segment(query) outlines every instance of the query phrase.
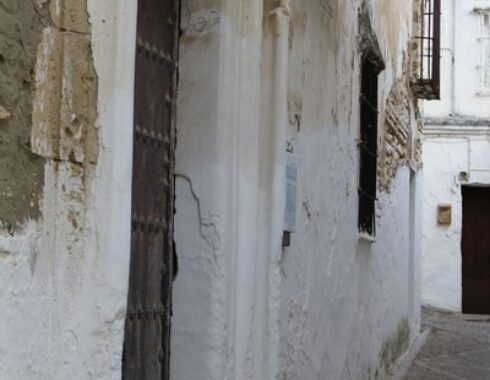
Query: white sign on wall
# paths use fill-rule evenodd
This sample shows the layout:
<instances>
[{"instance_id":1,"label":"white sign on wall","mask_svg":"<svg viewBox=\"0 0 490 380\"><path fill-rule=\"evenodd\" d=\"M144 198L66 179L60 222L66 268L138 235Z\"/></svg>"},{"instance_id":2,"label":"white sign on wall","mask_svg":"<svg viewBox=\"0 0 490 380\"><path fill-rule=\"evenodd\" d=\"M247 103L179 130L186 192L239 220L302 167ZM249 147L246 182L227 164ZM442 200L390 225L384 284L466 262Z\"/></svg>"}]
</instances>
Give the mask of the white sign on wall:
<instances>
[{"instance_id":1,"label":"white sign on wall","mask_svg":"<svg viewBox=\"0 0 490 380\"><path fill-rule=\"evenodd\" d=\"M288 157L288 162L286 168L286 202L285 223L284 230L290 232L294 232L296 224L296 214L297 192L297 184L298 174L297 165L295 160L293 156L289 154Z\"/></svg>"}]
</instances>

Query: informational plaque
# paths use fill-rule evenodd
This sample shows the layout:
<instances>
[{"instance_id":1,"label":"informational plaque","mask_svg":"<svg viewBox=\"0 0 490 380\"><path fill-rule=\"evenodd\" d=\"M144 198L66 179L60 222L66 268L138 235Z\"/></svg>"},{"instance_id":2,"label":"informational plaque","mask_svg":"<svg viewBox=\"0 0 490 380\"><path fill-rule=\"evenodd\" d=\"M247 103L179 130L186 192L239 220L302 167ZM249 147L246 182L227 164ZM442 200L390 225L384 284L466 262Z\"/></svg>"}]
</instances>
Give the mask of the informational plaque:
<instances>
[{"instance_id":1,"label":"informational plaque","mask_svg":"<svg viewBox=\"0 0 490 380\"><path fill-rule=\"evenodd\" d=\"M289 155L287 164L286 169L286 204L285 221L285 225L284 230L290 232L295 232L296 221L297 189L297 182L298 172L296 163L293 156Z\"/></svg>"},{"instance_id":2,"label":"informational plaque","mask_svg":"<svg viewBox=\"0 0 490 380\"><path fill-rule=\"evenodd\" d=\"M452 217L452 206L448 204L442 204L438 205L438 224L441 225L451 225Z\"/></svg>"}]
</instances>

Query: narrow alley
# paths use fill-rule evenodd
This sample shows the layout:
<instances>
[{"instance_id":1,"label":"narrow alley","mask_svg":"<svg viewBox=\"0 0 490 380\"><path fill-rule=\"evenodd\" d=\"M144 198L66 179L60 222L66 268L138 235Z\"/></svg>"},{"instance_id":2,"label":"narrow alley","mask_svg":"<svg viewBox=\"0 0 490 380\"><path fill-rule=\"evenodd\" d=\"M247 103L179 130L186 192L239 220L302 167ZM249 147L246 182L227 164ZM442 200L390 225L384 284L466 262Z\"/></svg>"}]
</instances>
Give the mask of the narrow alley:
<instances>
[{"instance_id":1,"label":"narrow alley","mask_svg":"<svg viewBox=\"0 0 490 380\"><path fill-rule=\"evenodd\" d=\"M0 0L0 380L387 380L396 375L411 380L490 380L490 17L490 0Z\"/></svg>"}]
</instances>

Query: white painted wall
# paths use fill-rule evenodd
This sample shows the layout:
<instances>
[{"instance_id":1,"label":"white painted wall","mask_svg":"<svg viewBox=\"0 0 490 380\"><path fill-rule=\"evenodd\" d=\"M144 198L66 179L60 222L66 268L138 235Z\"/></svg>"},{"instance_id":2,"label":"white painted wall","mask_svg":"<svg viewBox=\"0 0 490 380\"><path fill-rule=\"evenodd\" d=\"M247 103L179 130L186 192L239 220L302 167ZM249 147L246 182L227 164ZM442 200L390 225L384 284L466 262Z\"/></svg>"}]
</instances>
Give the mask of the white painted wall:
<instances>
[{"instance_id":1,"label":"white painted wall","mask_svg":"<svg viewBox=\"0 0 490 380\"><path fill-rule=\"evenodd\" d=\"M440 126L435 132L429 125L424 144L424 169L423 260L423 279L422 283L423 295L422 303L426 305L458 312L462 310L462 257L461 250L462 228L462 185L490 185L490 132L487 127L477 128L467 127L453 127L452 134ZM437 208L438 204L450 204L452 208L452 224L448 226L439 226L437 222ZM470 177L468 182L461 182L459 172L468 172Z\"/></svg>"},{"instance_id":2,"label":"white painted wall","mask_svg":"<svg viewBox=\"0 0 490 380\"><path fill-rule=\"evenodd\" d=\"M174 286L174 313L172 325L172 347L171 366L173 379L239 379L253 376L252 356L256 291L266 293L268 288L256 289L257 237L261 228L258 224L259 183L259 74L262 3L258 2L206 2L191 0L183 3L178 112L176 171L176 205L175 234L179 271Z\"/></svg>"},{"instance_id":3,"label":"white painted wall","mask_svg":"<svg viewBox=\"0 0 490 380\"><path fill-rule=\"evenodd\" d=\"M442 58L441 63L442 78L441 87L441 101L426 102L424 106L426 125L423 160L424 164L423 174L424 178L423 252L422 269L423 267L422 301L424 305L455 311L462 311L462 261L461 250L462 226L462 185L490 185L490 161L488 153L490 148L490 96L480 94L479 82L481 54L478 38L480 34L480 16L473 8L490 8L490 0L481 0L461 1L453 0L443 4ZM451 226L445 227L437 225L437 206L444 203L451 204L453 209L453 220ZM459 173L464 171L470 175L469 183L461 183Z\"/></svg>"},{"instance_id":4,"label":"white painted wall","mask_svg":"<svg viewBox=\"0 0 490 380\"><path fill-rule=\"evenodd\" d=\"M410 177L408 168L399 169L390 194L378 193L376 243L370 244L357 238L357 221L358 151L356 145L359 115L358 98L359 84L357 70L359 63L355 42L356 25L351 20L356 20L356 9L345 5L337 7L331 1L331 16L319 3L293 3L293 15L301 19L301 24L292 26L295 32L291 50L290 99L301 102L302 114L301 128L299 132L291 128L291 135L300 164L299 222L291 249L286 251L281 262L282 284L280 321L281 333L281 378L313 379L318 378L339 379L372 378L380 370L382 346L393 337L404 317L417 332L418 312L416 307L409 311L409 303L418 304L418 299L409 301L409 295L418 298L418 268L410 274L410 257L414 260L412 269L418 265L415 258L419 251L409 252L410 207ZM393 79L401 76L402 52L408 42L410 2L389 5L378 2L373 13L373 25L379 37L388 68L380 75L380 128L382 132L384 102L393 83ZM342 25L342 40L336 44L336 28Z\"/></svg>"},{"instance_id":5,"label":"white painted wall","mask_svg":"<svg viewBox=\"0 0 490 380\"><path fill-rule=\"evenodd\" d=\"M88 0L88 9L92 24L93 48L99 88L98 95L98 127L100 131L100 149L98 166L86 170L85 186L69 164L47 163L42 212L44 217L39 221L26 221L22 229L13 235L0 235L0 378L8 379L120 379L120 374L130 251L130 192L131 188L134 56L136 21L136 0L112 0L106 1ZM74 229L66 218L69 212L77 212L84 225ZM81 198L83 203L73 200L63 192L62 185Z\"/></svg>"},{"instance_id":6,"label":"white painted wall","mask_svg":"<svg viewBox=\"0 0 490 380\"><path fill-rule=\"evenodd\" d=\"M183 6L178 113L177 188L175 234L180 269L174 284L174 305L171 366L173 379L337 379L374 378L377 372L383 377L381 365L396 342L396 333L406 325L412 335L418 332L420 279L419 262L421 225L415 222L420 219L420 175L415 175L410 182L410 171L406 166L399 169L390 193L380 193L377 214L377 240L373 244L359 239L357 229L359 82L357 43L357 3L326 1L291 1L290 57L279 59L282 29L275 29L273 12L279 1L243 2L186 0ZM298 222L290 249L280 250L281 222L277 220L284 183L272 176L275 166L274 146L287 147L275 125L274 109L284 107L280 100L276 106L278 71L285 63L289 67L287 76L289 119L288 142L293 146L299 169ZM374 23L388 67L380 78L380 105L384 104L394 80L402 75L403 51L408 47L412 11L410 2L375 1L373 7ZM301 114L301 129L296 129L294 112ZM412 114L412 130L417 128Z\"/></svg>"}]
</instances>

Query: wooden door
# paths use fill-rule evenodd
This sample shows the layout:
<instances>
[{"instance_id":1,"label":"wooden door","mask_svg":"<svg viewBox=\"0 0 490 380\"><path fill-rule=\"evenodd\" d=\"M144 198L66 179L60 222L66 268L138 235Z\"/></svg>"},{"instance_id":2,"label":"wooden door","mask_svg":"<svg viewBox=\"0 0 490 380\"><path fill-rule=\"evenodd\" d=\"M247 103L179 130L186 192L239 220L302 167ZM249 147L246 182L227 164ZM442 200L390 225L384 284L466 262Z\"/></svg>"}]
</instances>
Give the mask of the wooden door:
<instances>
[{"instance_id":1,"label":"wooden door","mask_svg":"<svg viewBox=\"0 0 490 380\"><path fill-rule=\"evenodd\" d=\"M178 22L178 0L138 0L138 7L135 86L134 134L132 200L131 260L123 358L123 379L169 379L169 355L172 271L173 252L172 248L174 187L173 180L175 135L174 131L177 60Z\"/></svg>"},{"instance_id":2,"label":"wooden door","mask_svg":"<svg viewBox=\"0 0 490 380\"><path fill-rule=\"evenodd\" d=\"M472 187L463 187L463 231L462 244L463 266L463 312L469 314L490 314L490 188Z\"/></svg>"}]
</instances>

